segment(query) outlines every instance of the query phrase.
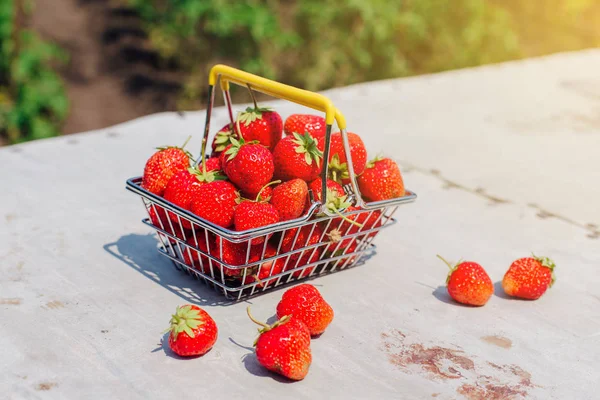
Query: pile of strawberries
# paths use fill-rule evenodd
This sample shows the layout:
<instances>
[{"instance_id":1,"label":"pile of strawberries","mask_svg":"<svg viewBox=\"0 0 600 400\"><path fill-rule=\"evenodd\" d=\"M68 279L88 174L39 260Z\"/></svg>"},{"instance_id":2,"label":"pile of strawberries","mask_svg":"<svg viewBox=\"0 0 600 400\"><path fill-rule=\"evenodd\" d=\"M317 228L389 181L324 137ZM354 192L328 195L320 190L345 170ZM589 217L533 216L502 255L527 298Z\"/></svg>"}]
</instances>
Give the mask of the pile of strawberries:
<instances>
[{"instance_id":1,"label":"pile of strawberries","mask_svg":"<svg viewBox=\"0 0 600 400\"><path fill-rule=\"evenodd\" d=\"M347 253L355 251L359 238L343 239L346 236L381 226L380 211L359 213L360 208L351 204L342 186L350 182L347 159L340 131L331 134L326 199L322 199L322 174L326 127L324 118L315 115L295 114L286 119L284 124L280 115L271 109L256 106L239 113L234 124L228 124L218 131L213 140L211 156L196 164L182 146L161 148L146 162L142 183L143 188L215 225L237 231L245 231L299 218L306 215L313 201L325 203L329 211L339 214L339 223L319 226L306 226L285 231L283 235L266 235L252 239L250 253L246 251L248 243L232 243L205 231L191 235L192 224L174 213L160 208L150 208L150 216L154 225L179 238L188 238L187 244L213 256L212 249L220 248L218 256L225 264L238 266L277 255L277 248L281 253L294 251L310 245L323 244L306 256L298 254L285 262L261 266L259 270L254 271L244 284L318 261L322 257L340 256L344 248ZM377 201L405 196L403 180L398 165L390 158L376 158L368 162L366 149L359 135L349 132L348 137L353 167L362 196L367 201ZM184 255L186 264L191 265L203 256L197 253ZM225 268L225 274L231 277L241 277L241 269ZM312 272L297 271L300 278ZM197 241L191 236L203 238Z\"/></svg>"},{"instance_id":2,"label":"pile of strawberries","mask_svg":"<svg viewBox=\"0 0 600 400\"><path fill-rule=\"evenodd\" d=\"M248 306L247 313L251 320L260 326L259 335L254 344L257 361L267 369L282 375L292 380L303 380L306 376L312 361L310 342L311 338L322 334L333 320L334 314L333 310L313 285L302 284L285 291L276 309L277 321L271 325L258 321L252 316ZM179 356L199 356L209 351L216 342L218 334L217 324L207 312L193 304L178 307L170 322L169 347Z\"/></svg>"}]
</instances>

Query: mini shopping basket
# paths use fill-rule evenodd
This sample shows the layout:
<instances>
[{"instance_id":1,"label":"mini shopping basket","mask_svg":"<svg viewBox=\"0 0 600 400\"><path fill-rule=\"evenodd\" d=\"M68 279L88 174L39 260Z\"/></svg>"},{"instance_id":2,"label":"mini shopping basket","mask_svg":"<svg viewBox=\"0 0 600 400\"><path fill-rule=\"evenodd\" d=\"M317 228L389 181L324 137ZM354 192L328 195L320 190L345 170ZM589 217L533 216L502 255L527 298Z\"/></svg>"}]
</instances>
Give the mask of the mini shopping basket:
<instances>
[{"instance_id":1,"label":"mini shopping basket","mask_svg":"<svg viewBox=\"0 0 600 400\"><path fill-rule=\"evenodd\" d=\"M374 202L366 202L362 199L354 172L344 116L326 96L276 82L224 65L215 65L210 72L206 120L199 163L206 151L211 117L215 99L215 86L219 81L230 119L234 123L230 93L230 82L274 97L287 100L325 113L326 130L323 160L321 197L309 193L311 203L308 212L302 217L251 230L238 232L215 225L144 189L141 185L142 177L130 178L125 187L141 197L149 217L142 221L155 229L160 242L158 251L171 260L175 267L206 283L231 300L237 300L262 293L289 283L339 271L358 265L376 251L373 241L379 231L396 223L393 216L399 205L416 200L416 194L407 190L403 197ZM334 120L340 130L347 160L350 184L343 186L349 200L354 204L353 211L341 211L346 220L317 199L327 199L326 179L328 172L330 137ZM245 255L245 262L239 265L230 264L224 255L232 249ZM362 222L363 227L348 223L347 219ZM175 218L163 218L170 212ZM335 229L335 238L330 234Z\"/></svg>"}]
</instances>

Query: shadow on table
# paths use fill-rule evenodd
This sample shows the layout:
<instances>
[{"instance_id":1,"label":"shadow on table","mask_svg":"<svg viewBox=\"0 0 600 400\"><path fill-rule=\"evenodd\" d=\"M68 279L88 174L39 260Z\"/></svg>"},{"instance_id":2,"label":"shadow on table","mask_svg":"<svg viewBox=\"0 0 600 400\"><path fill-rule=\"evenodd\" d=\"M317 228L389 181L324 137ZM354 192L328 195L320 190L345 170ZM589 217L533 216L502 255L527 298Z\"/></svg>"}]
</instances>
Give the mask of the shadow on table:
<instances>
[{"instance_id":1,"label":"shadow on table","mask_svg":"<svg viewBox=\"0 0 600 400\"><path fill-rule=\"evenodd\" d=\"M130 267L161 286L185 300L186 302L200 306L225 306L233 304L233 302L218 294L201 282L174 268L171 261L159 254L157 250L157 240L154 234L129 234L121 237L115 242L103 245L104 250Z\"/></svg>"}]
</instances>

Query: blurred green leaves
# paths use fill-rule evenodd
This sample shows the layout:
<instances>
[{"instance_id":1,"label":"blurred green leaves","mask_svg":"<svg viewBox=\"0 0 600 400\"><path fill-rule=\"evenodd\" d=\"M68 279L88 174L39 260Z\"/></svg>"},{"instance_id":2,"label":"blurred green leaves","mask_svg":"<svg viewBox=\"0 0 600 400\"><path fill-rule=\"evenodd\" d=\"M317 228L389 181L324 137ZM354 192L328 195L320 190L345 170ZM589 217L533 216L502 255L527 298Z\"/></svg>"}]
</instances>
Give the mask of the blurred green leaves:
<instances>
[{"instance_id":1,"label":"blurred green leaves","mask_svg":"<svg viewBox=\"0 0 600 400\"><path fill-rule=\"evenodd\" d=\"M60 126L68 114L69 104L62 81L53 69L54 63L65 62L67 58L66 54L56 46L43 41L35 32L19 27L16 23L18 17L31 8L27 1L22 4L15 0L5 0L0 5L0 134L8 138L9 142L13 143L50 137L60 134Z\"/></svg>"}]
</instances>

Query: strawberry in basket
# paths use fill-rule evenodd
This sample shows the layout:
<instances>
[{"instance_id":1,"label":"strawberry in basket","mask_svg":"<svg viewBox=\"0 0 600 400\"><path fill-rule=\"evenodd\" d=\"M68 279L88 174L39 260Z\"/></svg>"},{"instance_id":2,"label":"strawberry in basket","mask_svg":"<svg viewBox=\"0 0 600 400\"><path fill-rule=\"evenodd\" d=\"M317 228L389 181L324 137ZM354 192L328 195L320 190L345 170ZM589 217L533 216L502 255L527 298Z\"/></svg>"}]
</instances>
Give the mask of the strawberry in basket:
<instances>
[{"instance_id":1,"label":"strawberry in basket","mask_svg":"<svg viewBox=\"0 0 600 400\"><path fill-rule=\"evenodd\" d=\"M280 140L282 136L282 127L283 123L280 115L271 109L266 107L259 107L255 105L255 107L248 107L245 111L240 113L236 120L236 126L240 134L241 138L248 142L253 141L257 141L272 151Z\"/></svg>"},{"instance_id":2,"label":"strawberry in basket","mask_svg":"<svg viewBox=\"0 0 600 400\"><path fill-rule=\"evenodd\" d=\"M292 114L286 120L283 128L286 136L293 135L294 133L303 134L307 132L314 138L320 139L326 135L326 120L321 116L306 114Z\"/></svg>"},{"instance_id":3,"label":"strawberry in basket","mask_svg":"<svg viewBox=\"0 0 600 400\"><path fill-rule=\"evenodd\" d=\"M232 144L228 146L221 156L222 167L230 181L239 188L245 197L252 198L256 197L264 186L270 182L274 172L274 167L273 156L266 147L256 142L247 142L242 139L239 140L231 138Z\"/></svg>"},{"instance_id":4,"label":"strawberry in basket","mask_svg":"<svg viewBox=\"0 0 600 400\"><path fill-rule=\"evenodd\" d=\"M154 153L146 162L142 179L142 187L151 192L158 195L163 195L169 180L176 173L189 168L191 155L184 149L191 137L188 137L182 147L176 147L172 146L164 147L159 147L157 152Z\"/></svg>"},{"instance_id":5,"label":"strawberry in basket","mask_svg":"<svg viewBox=\"0 0 600 400\"><path fill-rule=\"evenodd\" d=\"M341 132L331 134L329 158L329 172L333 180L343 184L350 183L346 154L344 150L343 141ZM360 175L364 170L367 162L367 152L363 142L359 135L348 131L347 135L353 164L354 172L356 176ZM324 152L325 140L319 141L319 149Z\"/></svg>"}]
</instances>

